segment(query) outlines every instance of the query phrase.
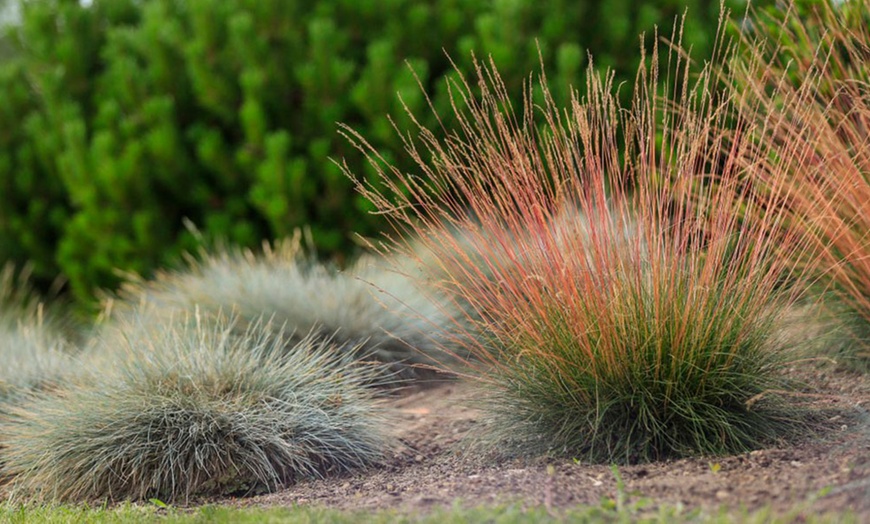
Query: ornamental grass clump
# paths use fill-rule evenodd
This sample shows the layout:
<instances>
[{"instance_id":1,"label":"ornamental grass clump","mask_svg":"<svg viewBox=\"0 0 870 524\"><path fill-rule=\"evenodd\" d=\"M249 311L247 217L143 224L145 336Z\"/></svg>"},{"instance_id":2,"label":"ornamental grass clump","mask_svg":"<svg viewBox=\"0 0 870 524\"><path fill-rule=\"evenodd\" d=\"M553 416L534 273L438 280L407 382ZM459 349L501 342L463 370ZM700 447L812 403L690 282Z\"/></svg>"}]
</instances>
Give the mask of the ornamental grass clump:
<instances>
[{"instance_id":1,"label":"ornamental grass clump","mask_svg":"<svg viewBox=\"0 0 870 524\"><path fill-rule=\"evenodd\" d=\"M2 418L5 405L16 401L22 396L33 390L51 387L69 370L73 362L71 345L64 337L59 323L34 296L28 286L26 273L17 276L13 266L7 265L0 273L0 364L0 418Z\"/></svg>"},{"instance_id":2,"label":"ornamental grass clump","mask_svg":"<svg viewBox=\"0 0 870 524\"><path fill-rule=\"evenodd\" d=\"M837 5L821 1L805 7L800 16L795 16L796 6L766 14L754 13L752 31L743 40L745 50L728 80L734 88L743 91L744 113L759 121L757 142L775 162L774 169L757 170L748 182L757 186L760 192L769 191L790 195L779 203L790 233L806 237L817 249L787 252L795 265L814 265L821 289L840 300L828 302L835 316L845 320L845 330L838 330L841 340L829 342L839 360L851 366L870 370L870 0L855 0Z\"/></svg>"},{"instance_id":3,"label":"ornamental grass clump","mask_svg":"<svg viewBox=\"0 0 870 524\"><path fill-rule=\"evenodd\" d=\"M414 269L408 263L400 272L374 256L363 256L345 272L305 259L298 240L289 240L272 246L265 245L261 254L239 249L221 248L201 255L200 260L191 260L188 267L181 270L160 272L150 281L132 281L122 288L120 296L108 302L104 332L115 330L114 321L132 317L147 317L156 323L164 321L166 316L198 309L205 315L232 312L239 317L239 327L264 316L294 340L310 336L330 341L335 350L353 358L374 359L392 364L388 371L406 376L413 375L419 364L432 365L447 358L442 349L450 344L448 332L455 319L449 314L444 301L419 290L424 284L412 278Z\"/></svg>"},{"instance_id":4,"label":"ornamental grass clump","mask_svg":"<svg viewBox=\"0 0 870 524\"><path fill-rule=\"evenodd\" d=\"M254 321L241 335L231 319L198 317L144 326L149 336L139 327L130 330L138 335L116 350L114 367L105 366L50 394L38 394L16 407L0 425L0 448L4 449L1 475L10 482L10 492L19 498L54 501L139 500L154 497L164 501L185 501L196 495L247 493L275 489L300 478L315 477L365 467L380 461L391 445L385 409L369 384L383 372L375 366L346 366L328 342L303 337L288 351L281 332Z\"/></svg>"},{"instance_id":5,"label":"ornamental grass clump","mask_svg":"<svg viewBox=\"0 0 870 524\"><path fill-rule=\"evenodd\" d=\"M692 77L680 53L669 53L663 78L657 49L639 70L631 107L620 106L612 78L590 70L584 95L575 93L568 107L556 107L544 76L527 86L524 107L515 110L494 65L478 66L476 79L450 83L456 125L437 135L425 128L405 137L407 153L418 163L418 175L393 168L359 135L346 128L346 135L367 154L380 180L358 188L401 232L389 246L410 256L422 245L426 254L421 260L438 280L434 285L464 305L473 336L467 337L471 372L490 388L488 410L496 443L524 451L551 452L599 461L632 462L675 456L730 453L751 449L804 427L788 397L789 383L782 373L796 342L782 326L803 289L804 271L781 263L785 255L808 248L781 228L783 217L777 213L760 214L756 222L739 218L759 205L772 209L783 194L753 194L741 181L753 167L736 161L750 157L755 147L751 140L728 141L727 137L748 136L754 123L738 117L727 94L716 94L710 66Z\"/></svg>"}]
</instances>

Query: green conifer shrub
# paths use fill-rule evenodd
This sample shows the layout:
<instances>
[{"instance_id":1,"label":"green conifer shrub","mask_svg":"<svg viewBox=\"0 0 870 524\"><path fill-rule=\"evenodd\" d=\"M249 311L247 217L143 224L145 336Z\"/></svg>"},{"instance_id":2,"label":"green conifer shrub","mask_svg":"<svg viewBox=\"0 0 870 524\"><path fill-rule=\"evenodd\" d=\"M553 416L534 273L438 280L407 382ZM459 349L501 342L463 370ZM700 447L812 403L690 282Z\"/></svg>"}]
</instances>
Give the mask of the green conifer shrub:
<instances>
[{"instance_id":1,"label":"green conifer shrub","mask_svg":"<svg viewBox=\"0 0 870 524\"><path fill-rule=\"evenodd\" d=\"M450 113L443 78L455 74L444 51L458 58L459 70L469 70L472 51L479 56L493 55L512 94L542 58L559 97L566 97L568 84L583 84L587 52L594 51L598 63L629 79L637 63L638 35L690 8L694 17L682 40L696 46L697 57L707 46L717 15L719 1L590 2L510 0L432 1L395 0L376 4L351 0L151 0L95 0L88 6L65 0L32 0L22 4L20 24L9 27L6 39L13 44L12 56L0 65L0 187L5 202L0 211L0 260L33 261L36 284L43 289L60 274L64 276L78 305L94 306L94 290L118 286L117 268L145 275L196 247L197 240L185 230L182 219L189 219L207 236L251 248L264 239L282 238L300 226L310 226L319 254L340 259L353 251L354 234L374 235L385 225L331 159L345 158L355 174L374 180L374 174L335 131L339 121L363 132L388 159L401 158L401 144L386 115L393 115L400 129L412 125L402 105L421 115L425 106L418 79L444 115ZM437 128L431 117L423 124Z\"/></svg>"}]
</instances>

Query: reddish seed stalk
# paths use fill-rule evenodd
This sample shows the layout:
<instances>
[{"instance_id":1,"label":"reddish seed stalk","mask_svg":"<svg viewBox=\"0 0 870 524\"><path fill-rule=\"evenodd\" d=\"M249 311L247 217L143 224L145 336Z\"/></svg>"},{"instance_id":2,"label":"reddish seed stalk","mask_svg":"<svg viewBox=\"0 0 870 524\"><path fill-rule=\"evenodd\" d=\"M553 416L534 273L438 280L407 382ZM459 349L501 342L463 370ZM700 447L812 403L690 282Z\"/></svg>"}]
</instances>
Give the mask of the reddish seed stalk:
<instances>
[{"instance_id":1,"label":"reddish seed stalk","mask_svg":"<svg viewBox=\"0 0 870 524\"><path fill-rule=\"evenodd\" d=\"M780 203L784 209L783 225L813 246L812 257L800 252L783 252L793 263L816 268L863 317L870 320L870 257L868 253L870 222L870 88L867 83L870 76L866 63L870 34L866 22L870 14L870 1L858 0L840 8L826 4L814 7L807 19L784 16L785 23L758 24L763 37L773 24L782 34L777 41L746 43L754 60L732 80L745 92L743 107L753 109L755 115L763 116L758 139L769 155L777 159L777 164L762 166L753 182L764 190L787 195Z\"/></svg>"}]
</instances>

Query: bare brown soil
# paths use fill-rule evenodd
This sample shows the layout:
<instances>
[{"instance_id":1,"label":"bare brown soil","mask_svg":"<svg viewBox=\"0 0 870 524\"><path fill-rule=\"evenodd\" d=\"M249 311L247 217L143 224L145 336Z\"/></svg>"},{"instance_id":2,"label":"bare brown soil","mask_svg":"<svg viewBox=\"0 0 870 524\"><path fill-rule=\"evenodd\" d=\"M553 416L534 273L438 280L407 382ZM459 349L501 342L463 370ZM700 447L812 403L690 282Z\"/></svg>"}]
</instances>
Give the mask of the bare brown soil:
<instances>
[{"instance_id":1,"label":"bare brown soil","mask_svg":"<svg viewBox=\"0 0 870 524\"><path fill-rule=\"evenodd\" d=\"M349 509L393 508L414 511L452 505L457 501L469 505L508 503L564 508L580 504L600 504L602 498L615 498L618 483L609 465L578 464L570 459L502 459L466 452L481 415L464 402L475 393L471 384L448 381L437 386L411 391L393 401L403 423L399 435L403 445L384 467L345 476L301 482L281 492L240 500L245 505L310 505ZM696 508L717 512L721 507L749 510L771 505L774 511L789 511L799 507L808 512L851 511L870 522L870 380L868 376L828 370L811 370L812 393L795 401L812 402L823 414L818 434L798 442L730 457L697 458L619 467L626 492L635 499L649 497L655 505L681 505L688 510Z\"/></svg>"}]
</instances>

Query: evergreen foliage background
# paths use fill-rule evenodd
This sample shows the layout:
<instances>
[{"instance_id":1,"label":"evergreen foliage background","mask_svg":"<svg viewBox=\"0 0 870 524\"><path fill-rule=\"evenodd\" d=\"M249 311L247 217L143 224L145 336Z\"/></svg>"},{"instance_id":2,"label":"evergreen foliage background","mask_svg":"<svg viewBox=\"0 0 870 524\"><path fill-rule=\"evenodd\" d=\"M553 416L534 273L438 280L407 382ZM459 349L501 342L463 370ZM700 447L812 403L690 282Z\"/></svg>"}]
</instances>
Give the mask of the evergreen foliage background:
<instances>
[{"instance_id":1,"label":"evergreen foliage background","mask_svg":"<svg viewBox=\"0 0 870 524\"><path fill-rule=\"evenodd\" d=\"M689 9L683 41L703 57L711 45L719 14L719 0L641 2L628 0L380 0L95 0L86 7L76 0L30 0L20 5L20 20L7 25L0 49L0 262L32 263L35 284L44 291L60 275L82 311L93 307L97 288L115 289L119 282L118 269L148 276L155 267L170 265L201 242L219 238L245 247L282 236L308 225L319 254L340 261L354 253L354 234L374 235L385 225L331 159L346 160L353 174L374 177L358 153L336 132L338 121L354 127L391 161L403 166L400 141L386 116L392 115L400 129L412 128L397 93L415 114L430 114L411 66L443 115L450 104L444 78L453 73L446 53L465 71L470 71L471 53L493 57L511 93L519 98L523 81L539 69L538 44L555 97L567 97L567 85L583 86L588 52L600 68L613 67L621 81L633 82L641 31L650 39L657 23L668 36L675 17ZM202 238L184 228L185 217L198 227Z\"/></svg>"}]
</instances>

